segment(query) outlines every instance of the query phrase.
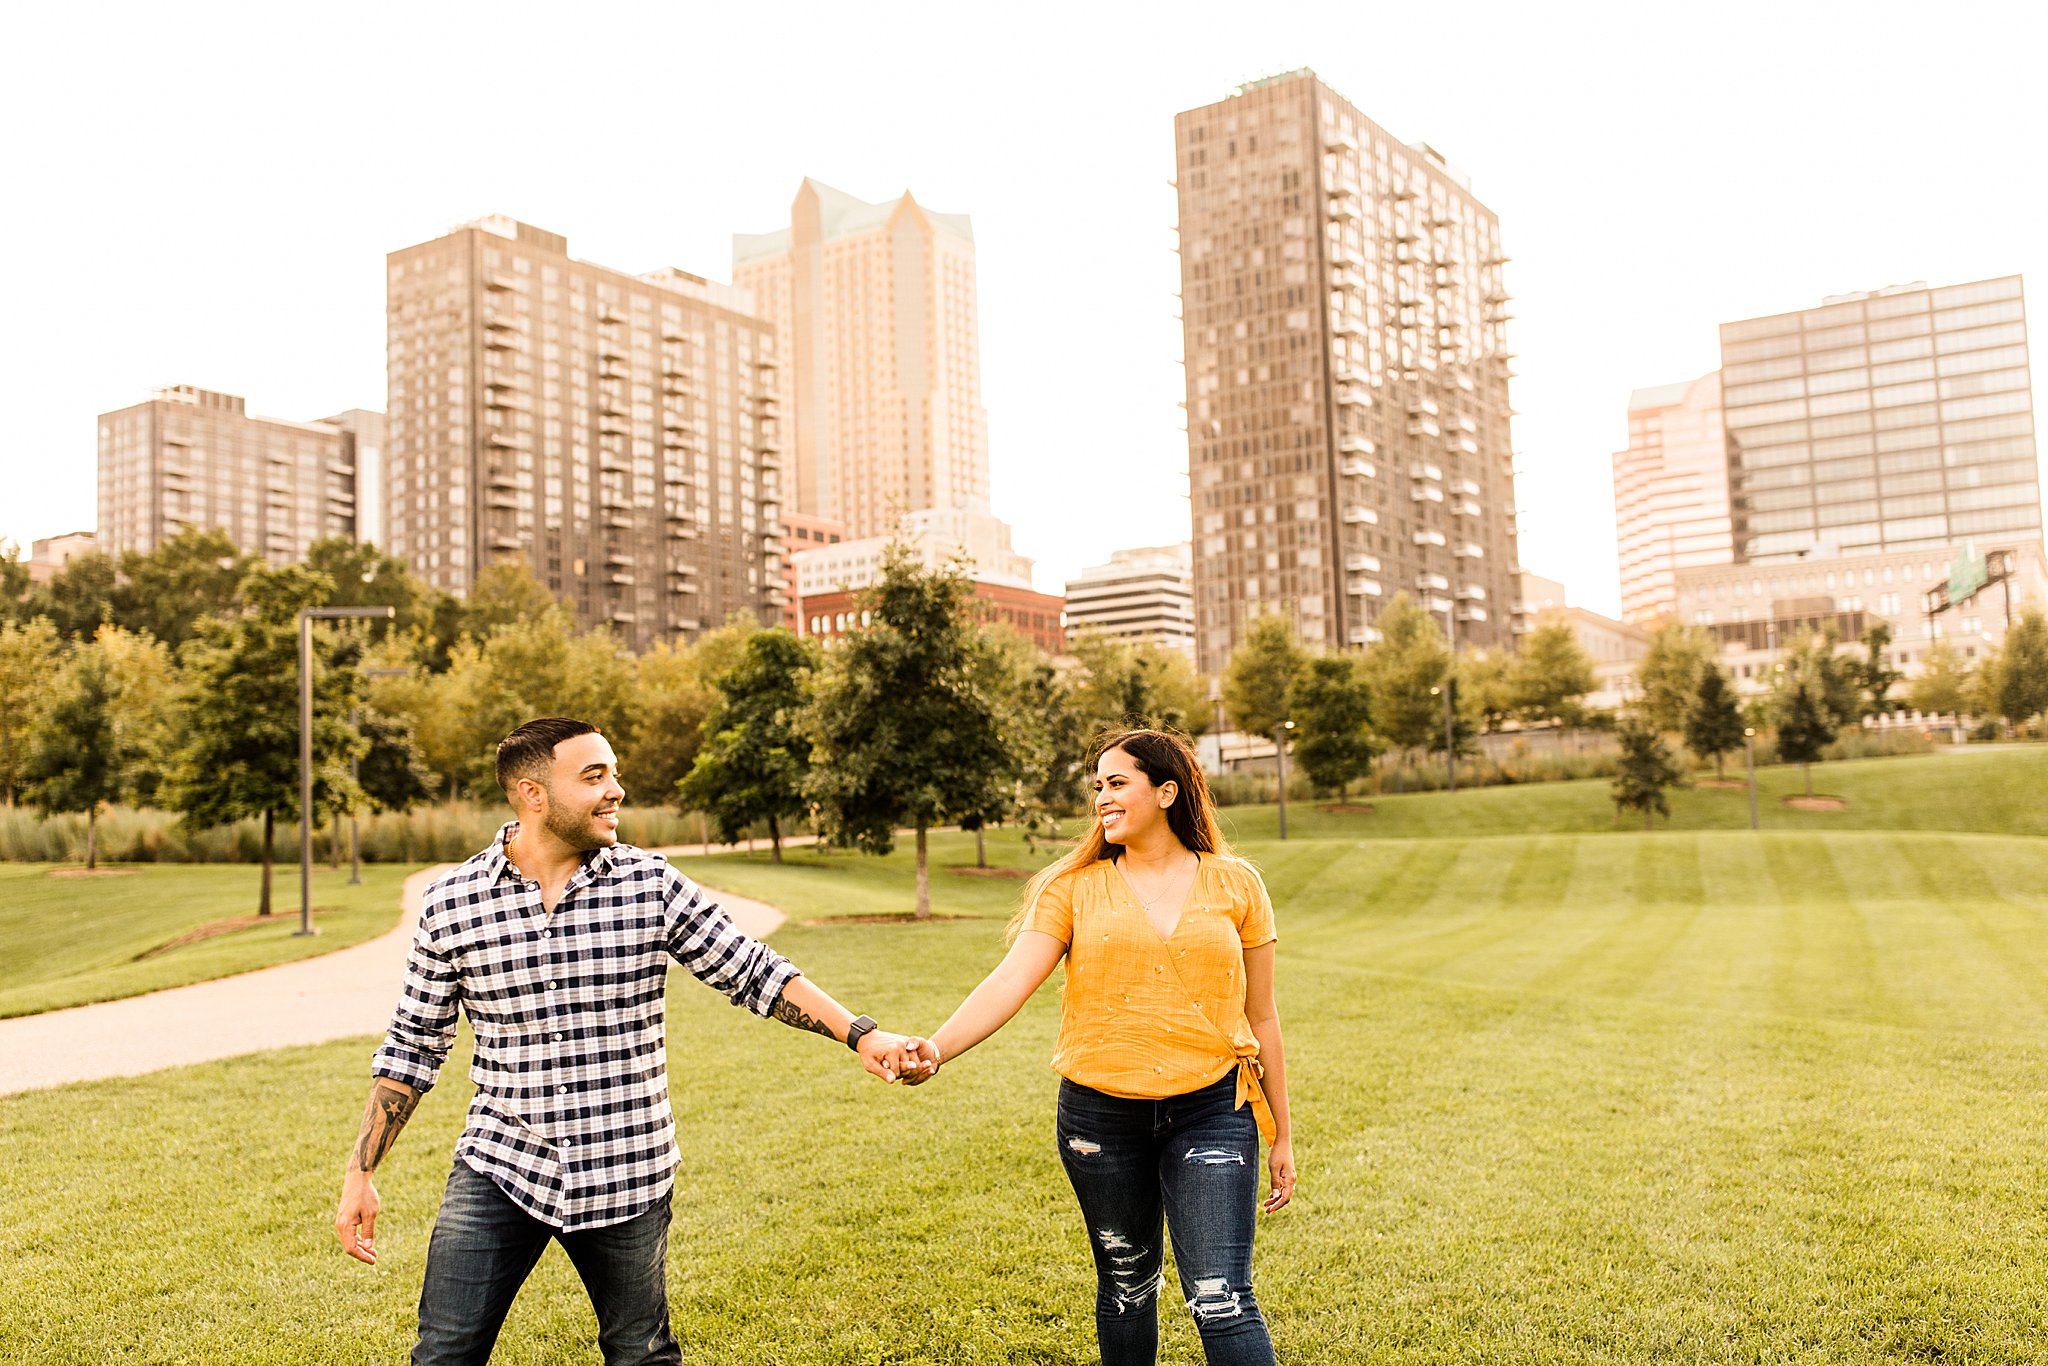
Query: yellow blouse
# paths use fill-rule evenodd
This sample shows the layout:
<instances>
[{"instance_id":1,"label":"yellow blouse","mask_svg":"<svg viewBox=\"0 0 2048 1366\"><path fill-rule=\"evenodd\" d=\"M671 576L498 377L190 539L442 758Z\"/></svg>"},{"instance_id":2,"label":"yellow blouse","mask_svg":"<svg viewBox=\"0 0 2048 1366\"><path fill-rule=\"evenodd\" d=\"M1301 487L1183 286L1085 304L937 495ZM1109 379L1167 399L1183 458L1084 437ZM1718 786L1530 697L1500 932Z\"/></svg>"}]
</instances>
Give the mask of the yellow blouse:
<instances>
[{"instance_id":1,"label":"yellow blouse","mask_svg":"<svg viewBox=\"0 0 2048 1366\"><path fill-rule=\"evenodd\" d=\"M1271 1142L1275 1126L1260 1084L1259 1045L1246 1017L1244 950L1276 941L1273 907L1257 871L1232 856L1202 855L1181 918L1163 942L1113 861L1103 859L1049 882L1030 906L1020 928L1049 934L1067 947L1061 1024L1052 1065L1060 1075L1096 1090L1124 1098L1159 1099L1199 1089L1238 1068L1237 1105L1251 1104L1263 1135Z\"/></svg>"}]
</instances>

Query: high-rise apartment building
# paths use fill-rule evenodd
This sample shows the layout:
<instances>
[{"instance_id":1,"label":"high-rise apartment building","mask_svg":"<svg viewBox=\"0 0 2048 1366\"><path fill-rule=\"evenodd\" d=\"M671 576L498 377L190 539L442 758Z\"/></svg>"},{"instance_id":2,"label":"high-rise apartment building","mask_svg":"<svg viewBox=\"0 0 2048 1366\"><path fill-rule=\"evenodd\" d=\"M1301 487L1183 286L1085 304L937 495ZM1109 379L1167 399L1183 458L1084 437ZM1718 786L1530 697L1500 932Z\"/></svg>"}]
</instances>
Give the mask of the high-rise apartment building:
<instances>
[{"instance_id":1,"label":"high-rise apartment building","mask_svg":"<svg viewBox=\"0 0 2048 1366\"><path fill-rule=\"evenodd\" d=\"M1182 649L1192 656L1195 648L1191 553L1189 543L1179 545L1118 550L1107 563L1088 567L1066 584L1066 618L1069 632L1091 631L1114 637Z\"/></svg>"},{"instance_id":2,"label":"high-rise apartment building","mask_svg":"<svg viewBox=\"0 0 2048 1366\"><path fill-rule=\"evenodd\" d=\"M793 458L795 510L842 522L853 539L888 533L905 513L988 503L990 480L986 414L981 404L974 243L966 216L930 212L907 194L885 204L871 204L807 179L798 190L787 230L734 237L734 284L749 290L780 341L784 365L774 378Z\"/></svg>"},{"instance_id":3,"label":"high-rise apartment building","mask_svg":"<svg viewBox=\"0 0 2048 1366\"><path fill-rule=\"evenodd\" d=\"M1676 573L1679 569L1729 563L1733 558L1728 486L1728 455L1722 420L1720 375L1716 372L1693 381L1639 390L1631 395L1628 410L1628 448L1613 455L1613 477L1623 621L1646 626L1675 614L1677 607Z\"/></svg>"},{"instance_id":4,"label":"high-rise apartment building","mask_svg":"<svg viewBox=\"0 0 2048 1366\"><path fill-rule=\"evenodd\" d=\"M610 623L631 648L693 633L739 612L771 624L785 607L774 331L749 313L744 294L676 270L637 277L571 258L565 238L509 219L491 217L389 255L387 316L390 399L386 436L386 517L390 548L433 586L461 595L486 564L520 558L587 623Z\"/></svg>"},{"instance_id":5,"label":"high-rise apartment building","mask_svg":"<svg viewBox=\"0 0 2048 1366\"><path fill-rule=\"evenodd\" d=\"M297 422L249 415L242 397L182 385L157 390L148 401L98 417L98 549L115 557L127 551L149 552L186 529L221 529L239 549L277 564L302 560L313 541L330 537L359 539L355 430L335 422Z\"/></svg>"},{"instance_id":6,"label":"high-rise apartment building","mask_svg":"<svg viewBox=\"0 0 2048 1366\"><path fill-rule=\"evenodd\" d=\"M1919 284L1829 299L1819 308L1723 324L1720 333L1735 560L1769 565L1828 555L1867 556L1930 551L1944 558L1952 545L2039 540L2041 522L2022 283L2016 275L1932 290Z\"/></svg>"},{"instance_id":7,"label":"high-rise apartment building","mask_svg":"<svg viewBox=\"0 0 2048 1366\"><path fill-rule=\"evenodd\" d=\"M1497 219L1434 149L1400 143L1307 70L1246 85L1234 96L1175 118L1198 667L1219 672L1253 615L1285 611L1311 646L1358 646L1375 639L1378 610L1397 591L1410 591L1462 642L1496 646L1512 640L1517 567L1502 247Z\"/></svg>"}]
</instances>

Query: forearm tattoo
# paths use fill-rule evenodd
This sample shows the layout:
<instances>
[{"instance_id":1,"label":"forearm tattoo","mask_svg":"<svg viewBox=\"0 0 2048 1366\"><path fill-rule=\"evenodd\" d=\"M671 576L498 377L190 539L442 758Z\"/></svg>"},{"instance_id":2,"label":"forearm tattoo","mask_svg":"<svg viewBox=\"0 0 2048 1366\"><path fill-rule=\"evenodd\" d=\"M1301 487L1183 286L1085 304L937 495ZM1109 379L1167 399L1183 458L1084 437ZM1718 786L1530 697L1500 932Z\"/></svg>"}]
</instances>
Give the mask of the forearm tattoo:
<instances>
[{"instance_id":1,"label":"forearm tattoo","mask_svg":"<svg viewBox=\"0 0 2048 1366\"><path fill-rule=\"evenodd\" d=\"M770 1016L794 1028L814 1032L833 1038L838 1037L830 1026L823 1021L808 1014L789 1000L786 995L781 995L771 1008Z\"/></svg>"},{"instance_id":2,"label":"forearm tattoo","mask_svg":"<svg viewBox=\"0 0 2048 1366\"><path fill-rule=\"evenodd\" d=\"M408 1088L381 1079L373 1086L356 1146L351 1156L351 1165L354 1170L373 1171L391 1147L418 1103L419 1095Z\"/></svg>"}]
</instances>

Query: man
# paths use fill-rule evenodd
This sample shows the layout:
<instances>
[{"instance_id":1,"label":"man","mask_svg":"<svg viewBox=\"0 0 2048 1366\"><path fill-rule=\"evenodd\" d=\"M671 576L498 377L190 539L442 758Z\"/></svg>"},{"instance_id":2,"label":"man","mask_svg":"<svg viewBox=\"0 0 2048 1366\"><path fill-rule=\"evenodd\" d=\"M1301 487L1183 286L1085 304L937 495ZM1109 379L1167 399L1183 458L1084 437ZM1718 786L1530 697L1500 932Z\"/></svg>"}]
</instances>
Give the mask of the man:
<instances>
[{"instance_id":1,"label":"man","mask_svg":"<svg viewBox=\"0 0 2048 1366\"><path fill-rule=\"evenodd\" d=\"M347 1161L335 1228L346 1253L372 1265L379 1199L371 1175L438 1074L454 1038L458 1005L468 1013L476 1039L471 1075L477 1086L430 1242L420 1303L416 1366L485 1362L515 1294L552 1237L561 1241L591 1296L606 1366L681 1360L667 1312L665 1269L671 1190L679 1160L665 1074L664 999L669 956L741 1006L849 1044L868 1071L887 1081L926 1073L929 1050L846 1010L773 950L741 933L721 910L662 857L617 843L616 827L624 793L613 749L594 725L549 717L520 725L497 748L497 777L517 815L487 848L429 887L390 1030L371 1062L374 1080L358 1139Z\"/></svg>"}]
</instances>

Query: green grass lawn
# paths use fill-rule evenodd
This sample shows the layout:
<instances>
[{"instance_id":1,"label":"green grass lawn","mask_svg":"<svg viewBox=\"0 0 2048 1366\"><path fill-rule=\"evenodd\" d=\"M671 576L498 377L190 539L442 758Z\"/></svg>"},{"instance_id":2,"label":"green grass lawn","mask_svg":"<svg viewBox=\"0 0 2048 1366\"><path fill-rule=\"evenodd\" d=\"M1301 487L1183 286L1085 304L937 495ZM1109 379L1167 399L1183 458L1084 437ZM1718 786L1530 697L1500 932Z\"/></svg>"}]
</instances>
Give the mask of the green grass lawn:
<instances>
[{"instance_id":1,"label":"green grass lawn","mask_svg":"<svg viewBox=\"0 0 2048 1366\"><path fill-rule=\"evenodd\" d=\"M316 867L312 884L318 937L293 938L299 923L297 867L276 869L274 923L224 933L138 962L136 957L204 924L255 914L258 905L260 870L250 865L141 865L97 876L61 876L50 864L0 864L0 1017L33 1013L127 996L220 977L343 948L383 933L397 922L401 886L412 867L364 866L362 886L347 886L347 873Z\"/></svg>"},{"instance_id":2,"label":"green grass lawn","mask_svg":"<svg viewBox=\"0 0 2048 1366\"><path fill-rule=\"evenodd\" d=\"M1844 798L1847 809L1824 813L1787 807L1782 799L1805 792L1801 770L1795 765L1765 767L1758 772L1760 825L1769 830L1909 829L2048 836L2048 746L2029 745L1815 764L1812 771L1814 792ZM1624 832L1643 828L1640 815L1617 816L1608 779L1467 789L1454 793L1392 794L1361 799L1371 813L1323 812L1320 802L1294 801L1288 807L1289 834L1296 838L1362 838L1454 835ZM1672 816L1656 819L1659 830L1748 829L1748 796L1742 788L1691 787L1667 791ZM1277 836L1277 807L1263 805L1222 808L1221 820L1229 839L1267 839ZM1731 782L1744 777L1739 753L1727 769Z\"/></svg>"},{"instance_id":3,"label":"green grass lawn","mask_svg":"<svg viewBox=\"0 0 2048 1366\"><path fill-rule=\"evenodd\" d=\"M1279 996L1288 1033L1302 1186L1293 1208L1260 1221L1259 1288L1284 1361L1417 1363L2038 1362L2048 1309L2048 1170L2039 1098L2048 1086L2048 840L1883 830L1251 841L1281 915ZM1002 1034L919 1091L879 1087L834 1044L747 1016L680 975L671 991L670 1068L688 1177L676 1214L669 1275L677 1325L690 1363L1083 1363L1095 1360L1086 1241L1051 1145L1053 985ZM12 1243L0 1266L0 1361L343 1363L400 1359L408 1347L426 1240L468 1090L456 1058L386 1166L378 1269L345 1260L329 1227L341 1161L361 1110L369 1039L0 1099L0 1215ZM773 897L799 917L775 941L831 992L895 1028L932 1029L1000 953L1000 922L1019 886L935 873L938 910L977 917L917 925L804 925L801 917L907 905L906 854L881 864L839 856L685 861L711 884ZM593 1360L591 1315L572 1270L552 1251L515 1308L496 1362ZM1199 1361L1195 1335L1169 1292L1163 1362ZM971 860L971 838L948 835L935 848L940 865ZM1021 849L992 840L992 856L1023 864Z\"/></svg>"}]
</instances>

